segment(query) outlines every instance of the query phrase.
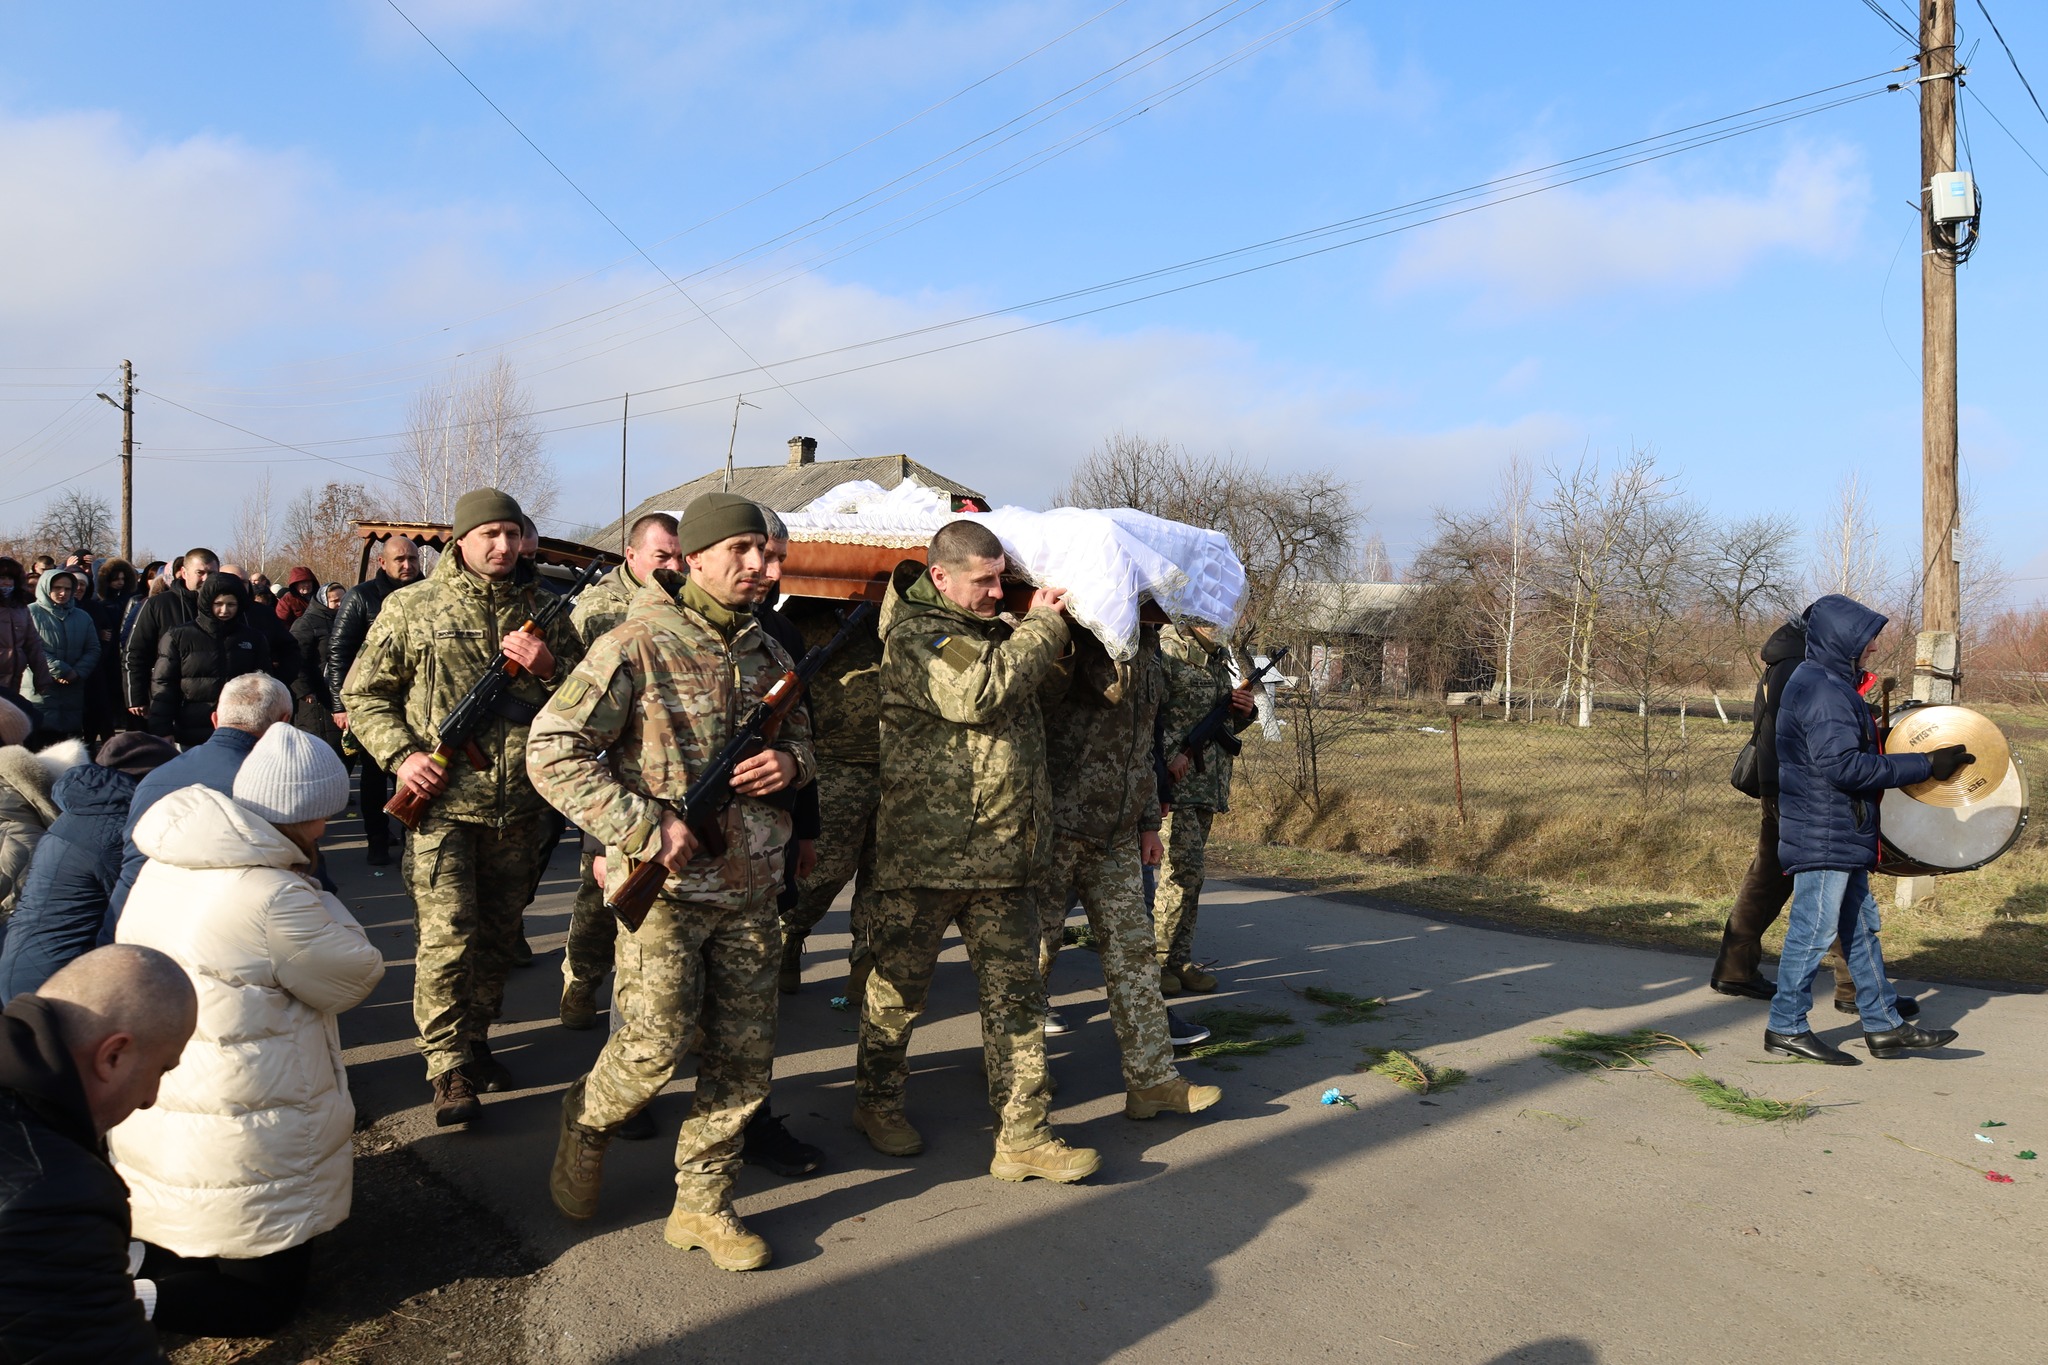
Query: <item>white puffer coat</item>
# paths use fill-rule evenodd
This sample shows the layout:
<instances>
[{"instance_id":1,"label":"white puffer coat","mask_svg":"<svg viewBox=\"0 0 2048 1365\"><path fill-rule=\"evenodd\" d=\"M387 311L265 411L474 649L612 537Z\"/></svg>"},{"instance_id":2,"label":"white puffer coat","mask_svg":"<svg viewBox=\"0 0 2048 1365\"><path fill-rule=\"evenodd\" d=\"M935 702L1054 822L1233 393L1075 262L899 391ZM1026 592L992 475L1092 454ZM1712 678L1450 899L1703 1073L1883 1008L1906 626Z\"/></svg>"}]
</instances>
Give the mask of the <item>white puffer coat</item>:
<instances>
[{"instance_id":1,"label":"white puffer coat","mask_svg":"<svg viewBox=\"0 0 2048 1365\"><path fill-rule=\"evenodd\" d=\"M306 856L277 829L227 796L195 785L168 795L152 806L135 830L135 843L148 858L122 913L116 939L161 950L179 962L194 980L199 1000L198 1026L177 1067L165 1077L155 1108L138 1111L109 1135L116 1165L132 1192L134 1236L186 1256L256 1257L294 1247L341 1223L351 1210L353 1113L334 1016L362 1001L384 974L381 956L346 909L305 874Z\"/></svg>"}]
</instances>

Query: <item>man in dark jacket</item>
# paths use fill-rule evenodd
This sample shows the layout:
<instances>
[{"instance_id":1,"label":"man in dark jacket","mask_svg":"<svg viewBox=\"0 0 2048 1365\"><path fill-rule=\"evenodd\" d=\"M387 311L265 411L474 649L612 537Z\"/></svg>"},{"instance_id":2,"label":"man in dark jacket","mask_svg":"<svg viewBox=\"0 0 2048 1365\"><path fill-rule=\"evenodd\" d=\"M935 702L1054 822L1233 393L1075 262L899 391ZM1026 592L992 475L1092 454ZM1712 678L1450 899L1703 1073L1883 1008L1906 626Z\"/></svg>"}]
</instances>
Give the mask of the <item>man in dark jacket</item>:
<instances>
[{"instance_id":1,"label":"man in dark jacket","mask_svg":"<svg viewBox=\"0 0 2048 1365\"><path fill-rule=\"evenodd\" d=\"M0 1267L0 1359L50 1365L126 1365L163 1359L147 1315L154 1287L130 1279L128 1258L131 1227L127 1190L106 1156L105 1134L135 1110L153 1105L162 1076L175 1066L195 1026L197 1002L190 980L173 959L151 949L121 944L90 952L50 978L40 993L16 996L0 1018Z\"/></svg>"},{"instance_id":2,"label":"man in dark jacket","mask_svg":"<svg viewBox=\"0 0 2048 1365\"><path fill-rule=\"evenodd\" d=\"M1793 892L1793 879L1779 866L1778 766L1776 748L1776 719L1787 682L1804 657L1807 639L1804 614L1788 619L1766 642L1760 655L1765 670L1757 688L1753 731L1761 805L1761 822L1758 843L1725 926L1722 946L1710 978L1711 989L1723 994L1766 1001L1773 997L1776 985L1759 973L1763 936L1779 916ZM1835 967L1835 1009L1846 1014L1857 1014L1853 978L1840 960L1838 943L1828 959ZM1919 1004L1909 997L1896 997L1895 1006L1903 1017L1916 1017Z\"/></svg>"},{"instance_id":3,"label":"man in dark jacket","mask_svg":"<svg viewBox=\"0 0 2048 1365\"><path fill-rule=\"evenodd\" d=\"M305 607L291 624L290 631L298 650L298 666L294 677L287 681L297 705L295 723L302 729L328 742L339 751L339 731L330 717L338 708L329 687L327 676L328 643L336 613L326 602L324 594L316 593L307 599Z\"/></svg>"},{"instance_id":4,"label":"man in dark jacket","mask_svg":"<svg viewBox=\"0 0 2048 1365\"><path fill-rule=\"evenodd\" d=\"M288 690L268 674L251 673L232 680L222 690L218 709L211 718L214 728L207 742L189 750L149 774L137 784L124 827L121 872L110 901L111 918L117 923L125 900L147 858L134 843L134 831L147 810L160 798L188 786L202 785L231 797L236 775L257 741L275 723L290 723L293 708Z\"/></svg>"},{"instance_id":5,"label":"man in dark jacket","mask_svg":"<svg viewBox=\"0 0 2048 1365\"><path fill-rule=\"evenodd\" d=\"M97 744L118 730L134 727L123 698L124 661L119 632L137 591L135 570L128 560L116 557L102 561L97 571L97 593L87 607L97 627L101 648L99 661L89 682L86 709L88 741Z\"/></svg>"},{"instance_id":6,"label":"man in dark jacket","mask_svg":"<svg viewBox=\"0 0 2048 1365\"><path fill-rule=\"evenodd\" d=\"M1867 1048L1874 1057L1896 1057L1909 1050L1944 1047L1958 1036L1953 1030L1927 1030L1903 1021L1888 983L1877 937L1879 913L1867 881L1878 855L1878 803L1885 789L1947 778L1974 759L1958 744L1919 754L1884 755L1878 748L1875 726L1858 689L1865 660L1885 627L1886 617L1845 596L1831 593L1808 607L1806 656L1785 685L1775 726L1780 864L1794 879L1791 910L1765 1042L1767 1052L1853 1066L1857 1060L1816 1036L1807 1023L1813 979L1830 941L1839 936L1842 954L1855 981Z\"/></svg>"},{"instance_id":7,"label":"man in dark jacket","mask_svg":"<svg viewBox=\"0 0 2048 1365\"><path fill-rule=\"evenodd\" d=\"M211 575L196 594L199 614L193 621L175 628L162 639L153 679L148 729L190 748L204 743L213 730L212 716L225 684L244 673L269 670L270 652L264 636L249 624L250 604L246 586L238 576L224 572Z\"/></svg>"},{"instance_id":8,"label":"man in dark jacket","mask_svg":"<svg viewBox=\"0 0 2048 1365\"><path fill-rule=\"evenodd\" d=\"M169 741L137 732L125 732L103 743L95 761L68 770L53 786L53 798L62 812L38 843L13 916L7 921L0 956L0 1002L39 989L57 970L94 948L113 941L112 893L120 878L125 828L138 781L178 755Z\"/></svg>"},{"instance_id":9,"label":"man in dark jacket","mask_svg":"<svg viewBox=\"0 0 2048 1365\"><path fill-rule=\"evenodd\" d=\"M348 730L348 718L339 701L348 672L358 656L370 628L391 593L420 579L420 559L416 544L406 536L392 536L382 544L379 570L372 578L349 589L343 597L328 638L326 676L333 707L330 717L340 730ZM367 860L374 867L390 863L390 826L382 811L390 793L388 777L365 750L358 754L359 780L359 806L364 818Z\"/></svg>"},{"instance_id":10,"label":"man in dark jacket","mask_svg":"<svg viewBox=\"0 0 2048 1365\"><path fill-rule=\"evenodd\" d=\"M192 621L198 613L197 592L204 580L218 569L219 559L210 549L194 548L185 554L170 589L143 600L126 639L126 705L131 715L145 717L150 703L152 680L162 638L179 625Z\"/></svg>"}]
</instances>

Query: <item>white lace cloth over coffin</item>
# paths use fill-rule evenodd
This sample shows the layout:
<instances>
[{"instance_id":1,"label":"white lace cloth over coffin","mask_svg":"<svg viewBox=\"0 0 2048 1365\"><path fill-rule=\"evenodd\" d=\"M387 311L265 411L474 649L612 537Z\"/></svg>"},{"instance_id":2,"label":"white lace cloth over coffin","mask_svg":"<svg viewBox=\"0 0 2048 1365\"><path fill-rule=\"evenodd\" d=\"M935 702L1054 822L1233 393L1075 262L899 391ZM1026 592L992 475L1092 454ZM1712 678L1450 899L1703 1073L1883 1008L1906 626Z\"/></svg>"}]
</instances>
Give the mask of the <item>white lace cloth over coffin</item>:
<instances>
[{"instance_id":1,"label":"white lace cloth over coffin","mask_svg":"<svg viewBox=\"0 0 2048 1365\"><path fill-rule=\"evenodd\" d=\"M865 480L839 485L797 512L783 515L793 539L907 548L924 545L942 525L960 518L984 523L1002 543L1013 571L1034 584L1068 588L1068 615L1093 632L1116 658L1128 660L1137 652L1139 598L1148 596L1173 619L1207 624L1226 632L1234 626L1246 587L1244 570L1223 533L1167 520L1131 509L1056 509L1042 513L1008 506L986 513L952 513L948 495L908 479L891 490Z\"/></svg>"}]
</instances>

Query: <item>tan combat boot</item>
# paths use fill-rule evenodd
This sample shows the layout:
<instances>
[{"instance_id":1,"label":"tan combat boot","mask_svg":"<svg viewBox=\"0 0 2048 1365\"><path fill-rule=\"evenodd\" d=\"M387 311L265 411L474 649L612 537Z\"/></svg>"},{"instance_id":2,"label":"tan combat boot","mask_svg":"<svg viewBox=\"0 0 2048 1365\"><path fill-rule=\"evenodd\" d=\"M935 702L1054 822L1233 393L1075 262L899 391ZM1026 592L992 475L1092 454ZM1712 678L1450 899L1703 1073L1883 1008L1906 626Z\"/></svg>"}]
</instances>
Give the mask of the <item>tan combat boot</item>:
<instances>
[{"instance_id":1,"label":"tan combat boot","mask_svg":"<svg viewBox=\"0 0 2048 1365\"><path fill-rule=\"evenodd\" d=\"M1158 1085L1127 1091L1125 1117L1136 1120L1146 1120L1162 1113L1192 1114L1210 1108L1221 1100L1222 1093L1219 1087L1193 1084L1177 1074L1173 1079Z\"/></svg>"},{"instance_id":2,"label":"tan combat boot","mask_svg":"<svg viewBox=\"0 0 2048 1365\"><path fill-rule=\"evenodd\" d=\"M778 989L783 994L796 994L801 988L802 962L805 940L803 936L786 934L784 939L778 976Z\"/></svg>"},{"instance_id":3,"label":"tan combat boot","mask_svg":"<svg viewBox=\"0 0 2048 1365\"><path fill-rule=\"evenodd\" d=\"M1071 1147L1056 1137L1037 1146L1017 1151L1006 1150L998 1145L989 1173L999 1180L1019 1182L1036 1177L1059 1183L1075 1183L1095 1173L1101 1164L1099 1153L1094 1149Z\"/></svg>"},{"instance_id":4,"label":"tan combat boot","mask_svg":"<svg viewBox=\"0 0 2048 1365\"><path fill-rule=\"evenodd\" d=\"M1180 977L1173 968L1162 964L1159 969L1160 992L1163 997L1173 997L1181 993L1183 988Z\"/></svg>"},{"instance_id":5,"label":"tan combat boot","mask_svg":"<svg viewBox=\"0 0 2048 1365\"><path fill-rule=\"evenodd\" d=\"M853 1116L853 1126L865 1135L877 1151L892 1157L912 1157L922 1152L924 1145L922 1137L901 1112L891 1113L857 1107Z\"/></svg>"},{"instance_id":6,"label":"tan combat boot","mask_svg":"<svg viewBox=\"0 0 2048 1365\"><path fill-rule=\"evenodd\" d=\"M1201 994L1213 992L1218 984L1216 978L1191 964L1178 964L1169 969L1177 976L1181 986L1191 992Z\"/></svg>"},{"instance_id":7,"label":"tan combat boot","mask_svg":"<svg viewBox=\"0 0 2048 1365\"><path fill-rule=\"evenodd\" d=\"M580 1082L565 1095L557 1148L549 1180L550 1194L557 1208L567 1217L586 1221L595 1214L602 1178L603 1157L611 1137L611 1133L579 1124L571 1116L580 1105L582 1087Z\"/></svg>"},{"instance_id":8,"label":"tan combat boot","mask_svg":"<svg viewBox=\"0 0 2048 1365\"><path fill-rule=\"evenodd\" d=\"M593 1028L596 1022L596 998L597 986L595 982L580 982L572 979L565 981L559 1004L559 1018L563 1027L581 1032Z\"/></svg>"},{"instance_id":9,"label":"tan combat boot","mask_svg":"<svg viewBox=\"0 0 2048 1365\"><path fill-rule=\"evenodd\" d=\"M764 1239L750 1231L725 1202L708 1214L687 1209L678 1200L665 1225L663 1235L667 1244L679 1250L704 1249L714 1265L723 1270L739 1272L755 1270L767 1266L772 1258L772 1249Z\"/></svg>"}]
</instances>

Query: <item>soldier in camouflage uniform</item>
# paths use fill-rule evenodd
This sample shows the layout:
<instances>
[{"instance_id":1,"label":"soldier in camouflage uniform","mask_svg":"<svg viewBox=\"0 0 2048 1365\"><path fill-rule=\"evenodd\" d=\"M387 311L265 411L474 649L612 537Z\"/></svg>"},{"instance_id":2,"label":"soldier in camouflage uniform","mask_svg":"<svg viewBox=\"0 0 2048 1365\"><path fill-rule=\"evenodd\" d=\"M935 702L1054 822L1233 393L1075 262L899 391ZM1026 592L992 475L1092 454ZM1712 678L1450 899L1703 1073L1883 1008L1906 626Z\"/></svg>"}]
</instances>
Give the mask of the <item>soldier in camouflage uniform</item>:
<instances>
[{"instance_id":1,"label":"soldier in camouflage uniform","mask_svg":"<svg viewBox=\"0 0 2048 1365\"><path fill-rule=\"evenodd\" d=\"M1041 870L1051 811L1040 693L1061 687L1068 636L1061 589L1039 589L1022 621L1001 618L1003 554L1000 542L976 521L955 521L942 528L929 547L929 571L908 560L893 575L882 612L880 804L877 817L876 902L870 931L874 963L865 991L857 1057L855 1125L887 1156L915 1156L924 1142L905 1114L909 1037L924 1006L946 927L957 922L978 982L985 1065L997 1126L992 1176L1013 1181L1035 1176L1062 1182L1084 1179L1101 1164L1095 1151L1069 1147L1051 1133L1043 1035L1044 985L1036 964L1040 928L1032 885Z\"/></svg>"},{"instance_id":2,"label":"soldier in camouflage uniform","mask_svg":"<svg viewBox=\"0 0 2048 1365\"><path fill-rule=\"evenodd\" d=\"M631 601L650 579L655 569L680 567L676 519L659 511L637 519L630 528L624 564L607 573L583 592L571 614L572 624L585 649L624 620ZM565 1027L582 1030L595 1025L597 992L612 963L617 920L603 909L603 892L593 873L594 854L587 851L581 856L579 889L572 910L565 948L559 1018Z\"/></svg>"},{"instance_id":3,"label":"soldier in camouflage uniform","mask_svg":"<svg viewBox=\"0 0 2048 1365\"><path fill-rule=\"evenodd\" d=\"M1167 1018L1154 959L1152 917L1145 903L1142 866L1160 859L1160 810L1153 766L1155 724L1165 687L1154 627L1143 627L1138 655L1129 664L1113 660L1091 633L1076 631L1071 681L1064 697L1046 708L1047 765L1054 776L1050 870L1042 885L1041 969L1048 980L1060 947L1069 904L1079 895L1098 945L1127 1090L1126 1116L1146 1120L1162 1112L1195 1113L1221 1100L1220 1088L1190 1084L1175 1071Z\"/></svg>"},{"instance_id":4,"label":"soldier in camouflage uniform","mask_svg":"<svg viewBox=\"0 0 2048 1365\"><path fill-rule=\"evenodd\" d=\"M1193 945L1199 898L1205 875L1205 849L1216 813L1226 811L1234 761L1231 755L1212 744L1203 756L1203 770L1195 770L1190 759L1176 754L1182 739L1217 703L1229 698L1236 713L1235 726L1241 731L1254 715L1253 697L1247 689L1234 688L1225 646L1199 628L1177 628L1163 637L1161 655L1165 670L1166 696L1161 734L1175 788L1161 833L1164 849L1154 904L1155 944L1162 995L1171 996L1185 990L1203 994L1215 990L1216 977L1194 966Z\"/></svg>"},{"instance_id":5,"label":"soldier in camouflage uniform","mask_svg":"<svg viewBox=\"0 0 2048 1365\"><path fill-rule=\"evenodd\" d=\"M781 936L775 910L792 823L788 810L764 798L813 776L808 723L801 708L792 711L774 745L739 764L732 777L736 798L720 818L730 845L724 857L694 860L698 843L676 815L676 804L729 737L737 716L794 664L753 618L752 608L768 594L761 509L734 494L712 493L692 502L678 533L691 576L661 569L634 600L622 625L600 638L536 723L528 766L543 795L605 844L608 876L624 877L633 864L655 859L671 872L641 928L618 941L614 998L624 1020L591 1069L566 1092L550 1190L557 1207L574 1219L596 1212L605 1149L621 1123L641 1110L671 1079L693 1029L702 1031L693 1106L676 1142L677 1196L663 1237L679 1250L702 1246L721 1269L748 1270L767 1264L771 1249L733 1214L728 1193L739 1167L741 1131L769 1091L778 1003L774 980Z\"/></svg>"},{"instance_id":6,"label":"soldier in camouflage uniform","mask_svg":"<svg viewBox=\"0 0 2048 1365\"><path fill-rule=\"evenodd\" d=\"M849 998L861 998L869 964L868 929L874 901L875 821L879 801L881 640L878 631L871 626L856 633L812 680L808 693L813 719L821 829L815 867L799 880L796 903L783 916L785 939L779 985L786 994L799 990L804 942L850 879L855 884L852 905ZM792 598L781 609L802 631L807 648L828 643L839 629L838 613L822 602Z\"/></svg>"},{"instance_id":7,"label":"soldier in camouflage uniform","mask_svg":"<svg viewBox=\"0 0 2048 1365\"><path fill-rule=\"evenodd\" d=\"M581 645L566 619L557 616L544 638L519 630L538 610L538 588L517 578L521 514L516 501L496 489L466 492L456 505L453 540L428 580L387 598L346 678L341 702L360 745L401 786L433 799L409 841L404 871L416 908L415 1020L433 1088L437 1124L469 1123L481 1115L477 1092L510 1089L512 1079L488 1048L487 1031L499 1014L524 910L534 888L546 806L526 778L527 726L555 683L581 656ZM434 757L440 724L476 682L499 649L523 669L498 711L473 737L480 766L461 754L444 767Z\"/></svg>"}]
</instances>

